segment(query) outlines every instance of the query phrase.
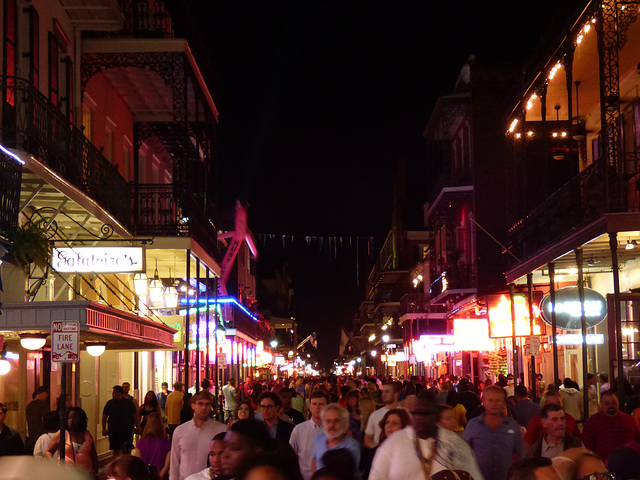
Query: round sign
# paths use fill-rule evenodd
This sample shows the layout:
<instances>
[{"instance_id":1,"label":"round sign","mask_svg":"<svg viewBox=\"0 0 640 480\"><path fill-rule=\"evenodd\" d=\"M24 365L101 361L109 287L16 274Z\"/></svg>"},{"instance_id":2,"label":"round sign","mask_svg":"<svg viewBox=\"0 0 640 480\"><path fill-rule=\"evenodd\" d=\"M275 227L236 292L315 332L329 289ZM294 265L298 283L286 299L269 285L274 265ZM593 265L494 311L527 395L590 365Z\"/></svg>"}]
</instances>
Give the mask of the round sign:
<instances>
[{"instance_id":1,"label":"round sign","mask_svg":"<svg viewBox=\"0 0 640 480\"><path fill-rule=\"evenodd\" d=\"M550 325L552 322L551 318L553 309L555 311L557 328L572 331L581 330L581 322L582 308L579 297L578 287L566 287L560 289L555 292L555 298L556 302L555 309L551 302L550 295L546 295L541 302L541 313L544 321ZM584 287L584 309L587 328L594 327L606 319L607 315L607 305L606 300L601 294L594 290Z\"/></svg>"}]
</instances>

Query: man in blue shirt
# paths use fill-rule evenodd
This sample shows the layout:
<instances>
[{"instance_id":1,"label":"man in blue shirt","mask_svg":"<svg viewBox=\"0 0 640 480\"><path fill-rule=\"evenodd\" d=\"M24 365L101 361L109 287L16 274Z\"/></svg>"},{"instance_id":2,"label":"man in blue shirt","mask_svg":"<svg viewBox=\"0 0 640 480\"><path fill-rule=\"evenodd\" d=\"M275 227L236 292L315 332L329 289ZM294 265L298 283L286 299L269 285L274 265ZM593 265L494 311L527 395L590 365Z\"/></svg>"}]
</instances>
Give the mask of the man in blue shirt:
<instances>
[{"instance_id":1,"label":"man in blue shirt","mask_svg":"<svg viewBox=\"0 0 640 480\"><path fill-rule=\"evenodd\" d=\"M505 480L509 469L515 456L517 460L524 458L525 452L525 447L519 423L506 415L506 398L504 390L500 386L492 385L484 389L482 404L485 409L485 413L470 420L467 425L464 434L464 438L471 446L485 480Z\"/></svg>"},{"instance_id":2,"label":"man in blue shirt","mask_svg":"<svg viewBox=\"0 0 640 480\"><path fill-rule=\"evenodd\" d=\"M314 447L312 453L312 459L313 471L319 470L324 466L323 459L324 454L330 450L346 449L351 455L354 461L354 476L360 463L360 447L359 443L347 434L349 427L349 412L335 402L326 406L322 412L321 417L323 423L324 431L317 434L314 440Z\"/></svg>"}]
</instances>

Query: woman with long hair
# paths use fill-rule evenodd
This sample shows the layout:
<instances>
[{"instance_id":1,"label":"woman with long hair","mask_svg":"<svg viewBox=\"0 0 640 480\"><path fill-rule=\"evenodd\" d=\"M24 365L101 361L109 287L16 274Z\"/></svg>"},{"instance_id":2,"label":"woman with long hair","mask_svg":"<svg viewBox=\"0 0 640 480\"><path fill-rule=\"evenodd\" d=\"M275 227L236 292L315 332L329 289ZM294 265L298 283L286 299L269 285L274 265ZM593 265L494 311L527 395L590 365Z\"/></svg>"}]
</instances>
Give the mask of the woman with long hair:
<instances>
[{"instance_id":1,"label":"woman with long hair","mask_svg":"<svg viewBox=\"0 0 640 480\"><path fill-rule=\"evenodd\" d=\"M234 413L229 422L229 426L239 420L250 418L254 418L255 414L254 410L249 399L246 399L238 404Z\"/></svg>"},{"instance_id":2,"label":"woman with long hair","mask_svg":"<svg viewBox=\"0 0 640 480\"><path fill-rule=\"evenodd\" d=\"M361 427L361 420L362 416L359 409L360 393L358 390L351 390L346 395L346 407L349 414L349 428L352 434L353 438L362 443L363 433Z\"/></svg>"},{"instance_id":3,"label":"woman with long hair","mask_svg":"<svg viewBox=\"0 0 640 480\"><path fill-rule=\"evenodd\" d=\"M171 441L167 438L163 423L160 415L154 412L147 416L147 421L141 438L136 444L133 455L139 457L147 464L152 465L156 468L161 479L167 478L170 465L170 459Z\"/></svg>"},{"instance_id":4,"label":"woman with long hair","mask_svg":"<svg viewBox=\"0 0 640 480\"><path fill-rule=\"evenodd\" d=\"M160 480L157 470L151 465L146 464L141 458L135 456L123 455L114 460L106 467L105 472L107 478L112 478L116 480Z\"/></svg>"},{"instance_id":5,"label":"woman with long hair","mask_svg":"<svg viewBox=\"0 0 640 480\"><path fill-rule=\"evenodd\" d=\"M388 411L381 420L379 424L381 431L378 445L369 451L367 460L363 465L363 478L368 478L374 456L381 444L394 433L404 428L412 423L411 419L407 411L403 408L395 408Z\"/></svg>"},{"instance_id":6,"label":"woman with long hair","mask_svg":"<svg viewBox=\"0 0 640 480\"><path fill-rule=\"evenodd\" d=\"M141 422L140 426L143 432L147 422L147 417L153 413L155 413L161 416L161 412L159 404L157 398L156 394L152 391L148 391L144 398L143 402L140 406L138 410L138 414Z\"/></svg>"},{"instance_id":7,"label":"woman with long hair","mask_svg":"<svg viewBox=\"0 0 640 480\"><path fill-rule=\"evenodd\" d=\"M458 392L454 390L450 390L447 394L446 401L446 405L452 408L454 422L453 431L459 434L463 432L467 422L466 416L467 412L465 407L461 404L459 402Z\"/></svg>"},{"instance_id":8,"label":"woman with long hair","mask_svg":"<svg viewBox=\"0 0 640 480\"><path fill-rule=\"evenodd\" d=\"M90 433L87 429L88 419L84 410L79 407L72 407L68 413L68 426L69 430L65 432L65 461L72 463L93 476L97 475L98 471L98 458L94 441ZM53 458L54 453L59 450L60 444L60 432L58 431L52 436L45 454L47 458Z\"/></svg>"},{"instance_id":9,"label":"woman with long hair","mask_svg":"<svg viewBox=\"0 0 640 480\"><path fill-rule=\"evenodd\" d=\"M375 402L373 398L368 396L360 398L359 403L359 409L361 417L361 430L363 433L366 428L369 417L375 410Z\"/></svg>"}]
</instances>

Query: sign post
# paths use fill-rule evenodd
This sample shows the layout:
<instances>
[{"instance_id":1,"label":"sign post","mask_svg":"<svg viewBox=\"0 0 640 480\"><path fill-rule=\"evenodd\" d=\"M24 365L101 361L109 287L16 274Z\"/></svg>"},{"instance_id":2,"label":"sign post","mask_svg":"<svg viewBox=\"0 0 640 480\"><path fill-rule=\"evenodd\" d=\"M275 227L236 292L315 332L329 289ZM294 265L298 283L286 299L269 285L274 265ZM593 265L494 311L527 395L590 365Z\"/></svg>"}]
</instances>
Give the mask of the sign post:
<instances>
[{"instance_id":1,"label":"sign post","mask_svg":"<svg viewBox=\"0 0 640 480\"><path fill-rule=\"evenodd\" d=\"M79 335L80 329L79 322L75 321L53 321L51 327L52 362L61 363L61 389L59 410L60 416L60 446L59 457L61 462L64 463L65 459L66 433L66 421L65 417L66 401L67 363L77 363L79 360Z\"/></svg>"}]
</instances>

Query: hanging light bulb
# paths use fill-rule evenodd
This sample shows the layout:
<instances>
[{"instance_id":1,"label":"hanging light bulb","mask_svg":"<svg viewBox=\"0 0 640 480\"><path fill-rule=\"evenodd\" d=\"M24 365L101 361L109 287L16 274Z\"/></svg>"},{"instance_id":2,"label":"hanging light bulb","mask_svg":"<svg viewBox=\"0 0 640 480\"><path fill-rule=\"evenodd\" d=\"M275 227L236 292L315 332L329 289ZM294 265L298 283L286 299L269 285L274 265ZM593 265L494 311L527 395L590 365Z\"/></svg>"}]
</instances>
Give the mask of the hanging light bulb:
<instances>
[{"instance_id":1,"label":"hanging light bulb","mask_svg":"<svg viewBox=\"0 0 640 480\"><path fill-rule=\"evenodd\" d=\"M151 304L160 304L163 300L164 289L161 281L159 277L157 266L157 258L156 260L156 267L153 280L149 284L149 296Z\"/></svg>"},{"instance_id":2,"label":"hanging light bulb","mask_svg":"<svg viewBox=\"0 0 640 480\"><path fill-rule=\"evenodd\" d=\"M148 279L145 273L139 273L135 274L133 280L135 293L139 296L147 294Z\"/></svg>"},{"instance_id":3,"label":"hanging light bulb","mask_svg":"<svg viewBox=\"0 0 640 480\"><path fill-rule=\"evenodd\" d=\"M174 285L174 283L171 277L171 270L169 271L170 279L170 286L165 289L164 294L165 304L167 308L176 308L178 305L178 294L177 290Z\"/></svg>"}]
</instances>

